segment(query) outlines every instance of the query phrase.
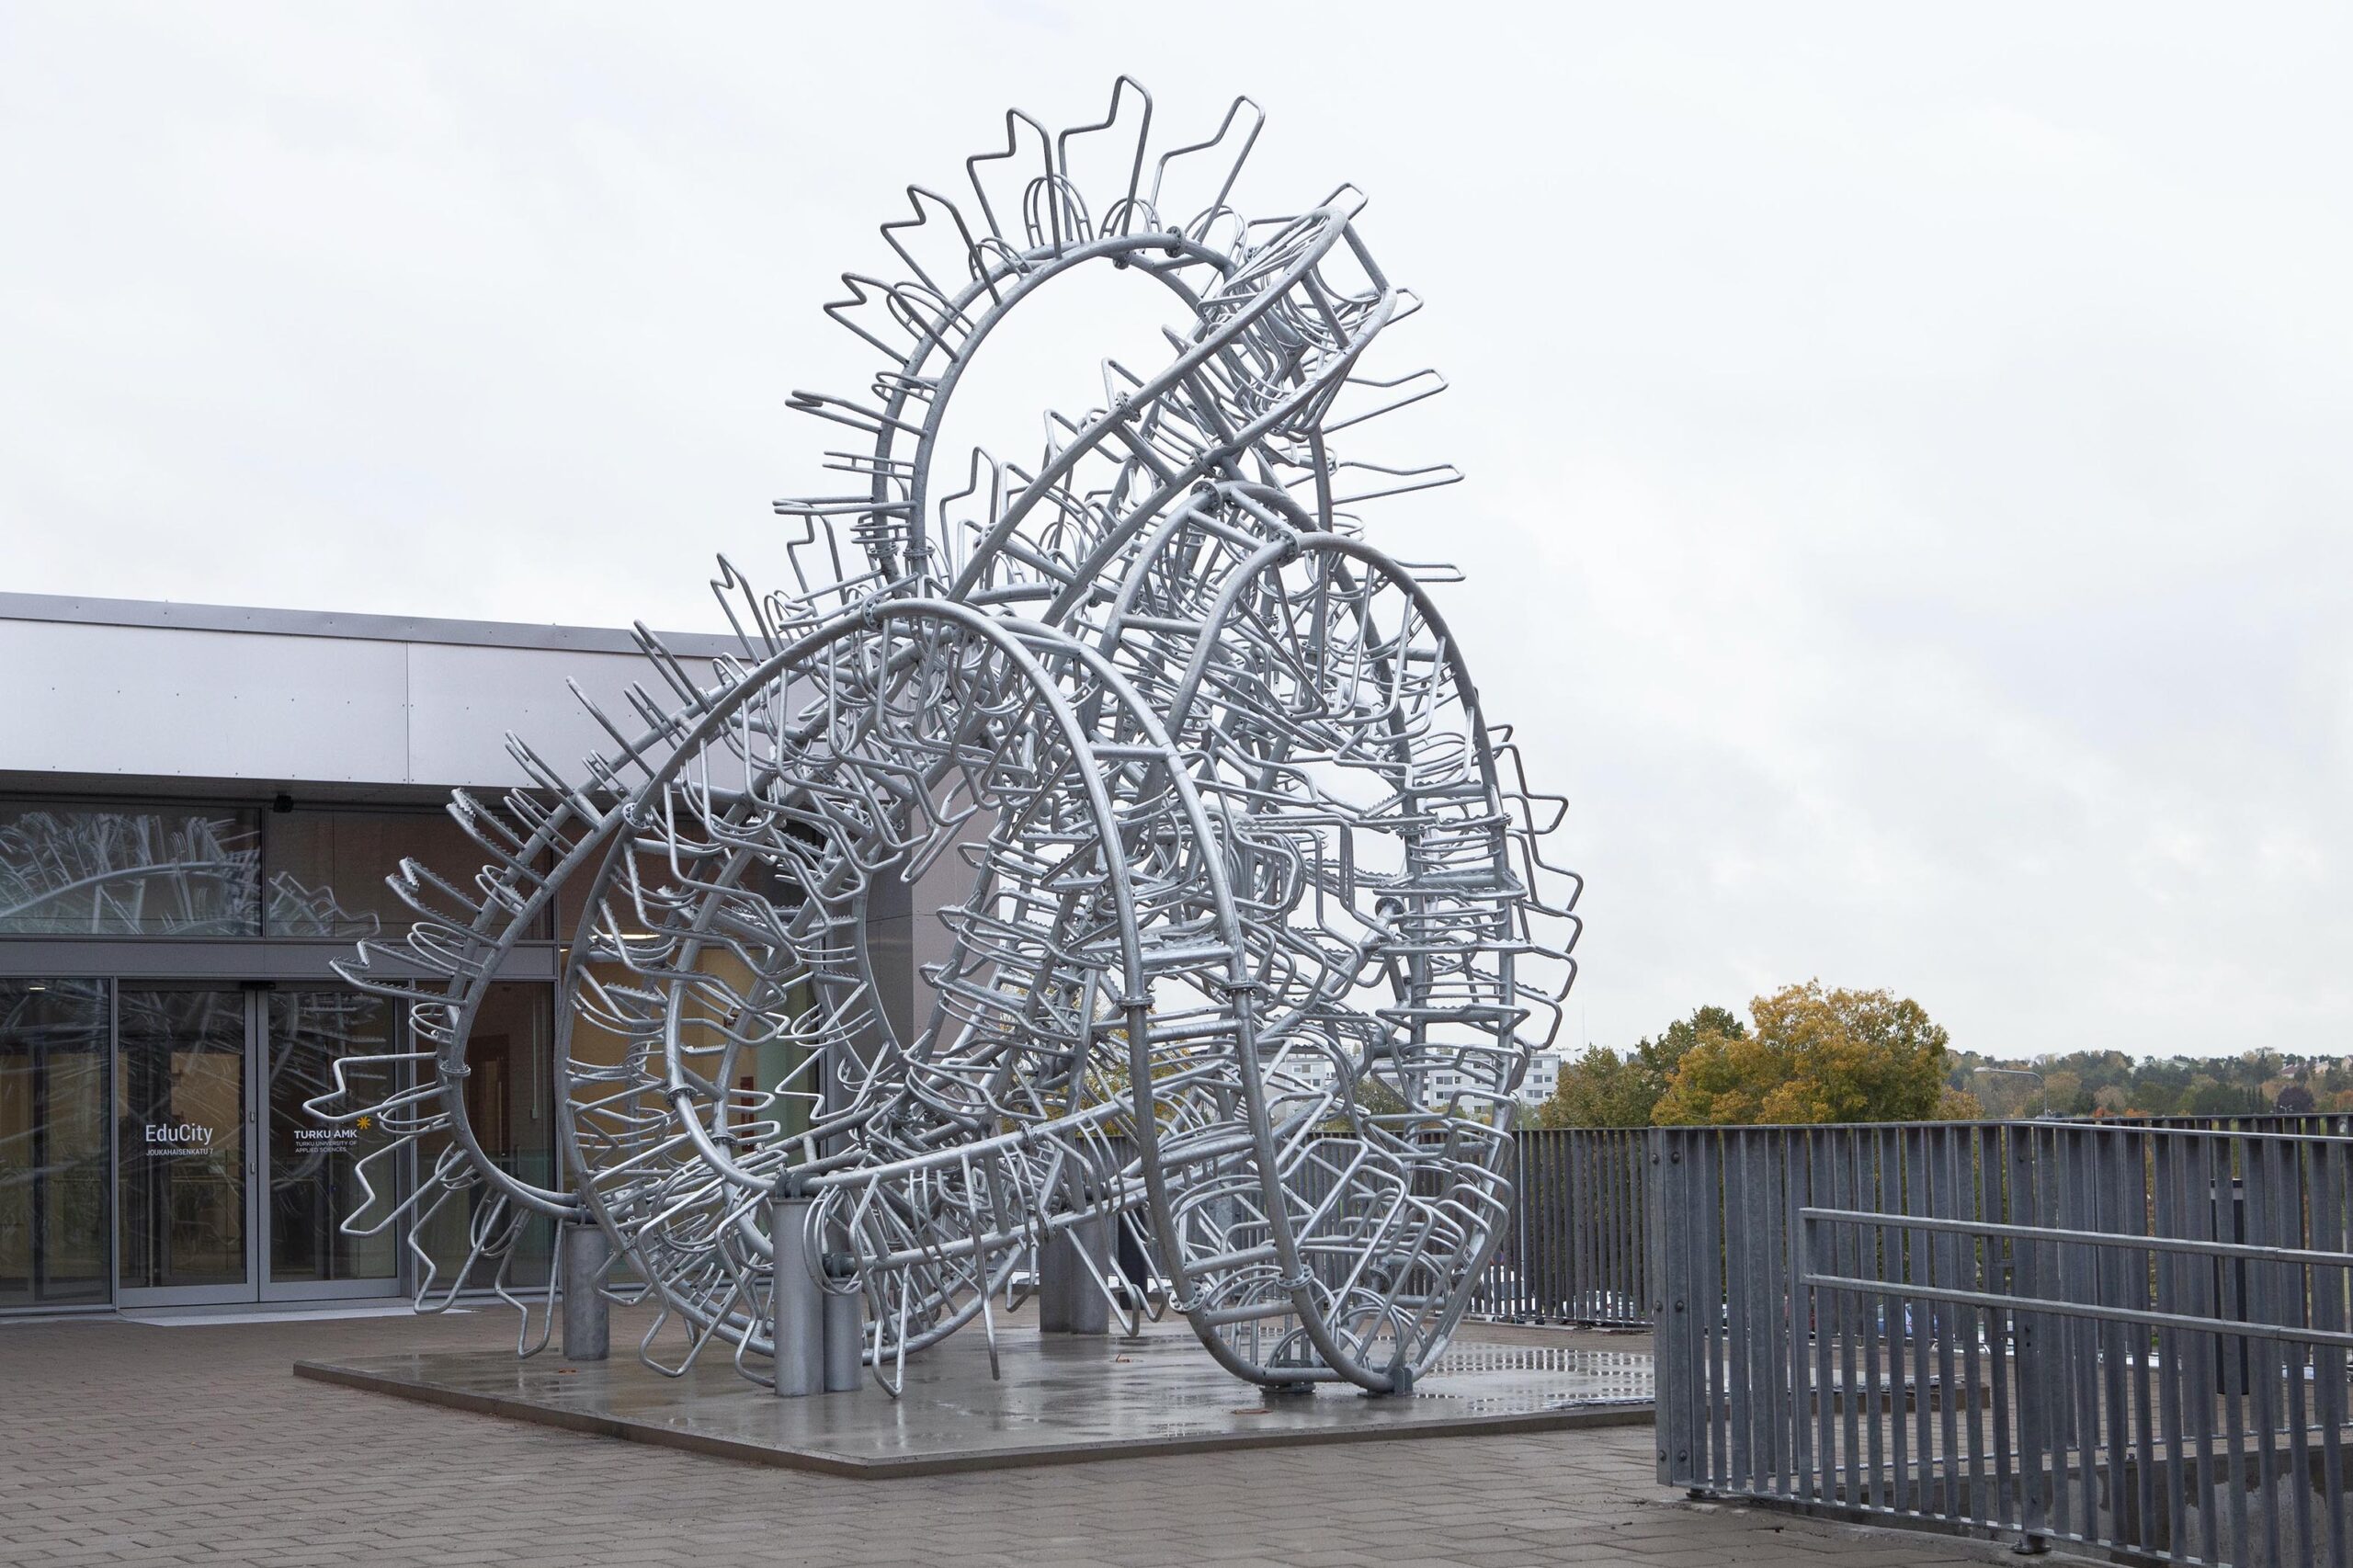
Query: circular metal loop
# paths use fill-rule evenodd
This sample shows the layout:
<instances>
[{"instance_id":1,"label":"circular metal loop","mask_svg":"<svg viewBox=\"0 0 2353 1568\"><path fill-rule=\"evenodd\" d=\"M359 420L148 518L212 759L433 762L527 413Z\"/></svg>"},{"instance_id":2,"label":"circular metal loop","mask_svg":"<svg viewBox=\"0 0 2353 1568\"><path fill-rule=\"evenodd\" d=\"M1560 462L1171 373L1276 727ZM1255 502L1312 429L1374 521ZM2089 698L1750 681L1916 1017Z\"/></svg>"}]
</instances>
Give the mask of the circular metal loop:
<instances>
[{"instance_id":1,"label":"circular metal loop","mask_svg":"<svg viewBox=\"0 0 2353 1568\"><path fill-rule=\"evenodd\" d=\"M685 1333L681 1366L715 1337L743 1358L769 1355L773 1194L807 1193L808 1259L831 1259L823 1286L863 1294L875 1375L984 1313L1065 1231L1100 1221L1145 1255L1146 1289L1088 1263L1123 1322L1157 1301L1183 1313L1221 1364L1269 1386L1321 1377L1403 1392L1444 1347L1509 1215L1508 1130L1529 1053L1551 1039L1573 970L1577 880L1545 862L1538 840L1560 816L1487 727L1456 639L1414 572L1360 540L1359 503L1451 482L1453 470L1342 460L1329 441L1443 385L1361 368L1377 336L1411 307L1356 233L1353 189L1284 219L1245 222L1229 199L1256 132L1237 106L1217 136L1152 156L1145 114L1123 188L1086 190L1042 129L1043 174L998 153L972 160L969 205L926 193L884 236L909 270L897 284L858 276L834 314L884 358L861 396L795 392L793 406L867 433L858 495L787 502L786 585L764 598L724 562L718 585L745 649L702 679L649 638L651 726L586 763L576 779L515 744L531 789L452 811L489 860L472 894L404 879L417 926L340 966L357 984L412 1000L434 1077L403 1136L431 1147L438 1205L487 1187L499 1206L460 1270L508 1258L529 1212L595 1219ZM941 451L945 415L1000 323L1051 282L1096 260L1154 278L1185 316L1158 370L1107 366L1101 406L1051 418L1052 444L1029 469ZM563 1178L534 1180L491 1155L462 1094L475 1019L495 974L562 908L567 926L555 1027Z\"/></svg>"}]
</instances>

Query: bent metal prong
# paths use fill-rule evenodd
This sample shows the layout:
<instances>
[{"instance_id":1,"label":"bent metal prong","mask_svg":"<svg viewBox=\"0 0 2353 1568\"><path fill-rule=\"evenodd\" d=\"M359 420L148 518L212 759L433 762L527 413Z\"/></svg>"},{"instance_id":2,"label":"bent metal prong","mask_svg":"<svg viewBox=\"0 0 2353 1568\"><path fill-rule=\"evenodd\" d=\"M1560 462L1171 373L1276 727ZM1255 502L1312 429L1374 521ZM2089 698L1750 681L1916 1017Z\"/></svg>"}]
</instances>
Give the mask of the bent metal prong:
<instances>
[{"instance_id":1,"label":"bent metal prong","mask_svg":"<svg viewBox=\"0 0 2353 1568\"><path fill-rule=\"evenodd\" d=\"M510 1280L518 1239L537 1216L609 1236L604 1290L658 1309L642 1355L675 1372L716 1347L750 1379L774 1384L779 1302L855 1297L858 1359L895 1390L907 1357L976 1321L992 1336L1057 1253L1056 1290L1099 1292L1115 1323L1174 1312L1238 1376L1273 1386L1337 1381L1384 1393L1409 1391L1463 1313L1511 1210L1505 1154L1519 1082L1574 976L1577 881L1540 851L1563 812L1531 792L1506 730L1489 726L1457 641L1424 582L1452 580L1369 542L1355 507L1458 477L1446 466L1341 458L1329 443L1370 439L1382 415L1444 384L1367 362L1415 301L1382 275L1354 225L1363 199L1349 187L1296 212L1248 219L1233 204L1263 117L1239 99L1211 133L1189 142L1154 137L1150 97L1123 77L1100 120L1053 134L1018 110L1003 144L966 161L968 192L907 191L909 215L884 225L895 278L845 274L846 297L826 308L880 358L870 385L791 400L856 449L828 453L846 493L782 502L784 584L764 592L723 561L715 585L742 653L696 669L641 630L650 675L622 714L593 710L613 744L573 773L511 742L535 788L452 810L487 864L459 888L409 863L394 883L417 920L338 967L355 984L405 999L413 1051L339 1082L313 1104L329 1120L378 1117L400 1142L369 1157L370 1196L347 1228L373 1230L455 1203L471 1214L472 1254L455 1273L421 1268L420 1306L483 1277L526 1310L522 1349L547 1341ZM942 418L995 329L1028 300L1081 267L1121 267L1164 290L1176 316L1165 363L1104 364L1103 401L1051 416L1045 448L1026 462L944 448ZM564 953L556 1045L562 1180L506 1170L486 1151L465 1109L468 1044L488 980L512 946L552 919ZM874 935L884 912L910 909L912 892L956 882L933 910L941 927L912 996ZM808 1382L806 1321L794 1323L790 1384ZM811 1290L778 1290L777 1257L806 1272ZM358 1104L345 1084L409 1085ZM421 1151L415 1188L392 1175Z\"/></svg>"}]
</instances>

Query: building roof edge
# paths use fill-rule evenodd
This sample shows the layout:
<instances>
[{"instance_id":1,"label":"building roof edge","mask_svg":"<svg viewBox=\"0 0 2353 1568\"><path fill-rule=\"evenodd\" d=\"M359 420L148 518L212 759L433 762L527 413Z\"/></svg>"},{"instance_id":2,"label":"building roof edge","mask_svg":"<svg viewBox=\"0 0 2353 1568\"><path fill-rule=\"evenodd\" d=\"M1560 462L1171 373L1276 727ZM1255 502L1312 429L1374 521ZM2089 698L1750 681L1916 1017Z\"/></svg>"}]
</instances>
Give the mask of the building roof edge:
<instances>
[{"instance_id":1,"label":"building roof edge","mask_svg":"<svg viewBox=\"0 0 2353 1568\"><path fill-rule=\"evenodd\" d=\"M566 652L633 653L639 651L632 631L619 629L108 598L83 596L0 592L0 619L78 624ZM702 632L656 632L671 652L682 657L742 656L744 649L734 635Z\"/></svg>"}]
</instances>

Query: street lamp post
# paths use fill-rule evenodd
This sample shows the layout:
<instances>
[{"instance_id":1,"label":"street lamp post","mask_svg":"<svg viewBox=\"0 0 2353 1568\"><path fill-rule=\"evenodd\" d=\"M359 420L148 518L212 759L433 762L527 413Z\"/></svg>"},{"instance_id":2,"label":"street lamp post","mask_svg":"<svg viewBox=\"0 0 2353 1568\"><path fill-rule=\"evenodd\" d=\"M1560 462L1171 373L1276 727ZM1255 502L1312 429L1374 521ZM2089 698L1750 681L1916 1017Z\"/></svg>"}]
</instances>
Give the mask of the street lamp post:
<instances>
[{"instance_id":1,"label":"street lamp post","mask_svg":"<svg viewBox=\"0 0 2353 1568\"><path fill-rule=\"evenodd\" d=\"M2041 1074L2033 1070L1987 1066L1977 1070L1982 1073L1991 1074L2018 1075L2032 1078L2042 1090L2042 1103L2041 1115L2044 1119L2051 1117L2047 1082Z\"/></svg>"}]
</instances>

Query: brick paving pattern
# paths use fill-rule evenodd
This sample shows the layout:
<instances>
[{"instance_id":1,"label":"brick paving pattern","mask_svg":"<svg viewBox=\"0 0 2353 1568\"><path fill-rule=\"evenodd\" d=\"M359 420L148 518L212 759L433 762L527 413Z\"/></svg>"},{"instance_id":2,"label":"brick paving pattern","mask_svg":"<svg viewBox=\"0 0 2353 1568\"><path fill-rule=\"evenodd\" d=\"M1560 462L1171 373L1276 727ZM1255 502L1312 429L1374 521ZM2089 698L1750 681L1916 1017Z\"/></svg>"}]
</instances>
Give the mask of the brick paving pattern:
<instances>
[{"instance_id":1,"label":"brick paving pattern","mask_svg":"<svg viewBox=\"0 0 2353 1568\"><path fill-rule=\"evenodd\" d=\"M113 1321L0 1325L0 1568L183 1562L302 1568L313 1565L772 1564L1095 1568L1107 1564L1311 1568L1418 1563L1497 1568L1552 1563L1854 1568L1998 1560L1998 1547L1830 1526L1747 1510L1695 1506L1655 1484L1647 1428L1149 1458L1091 1465L875 1482L797 1473L453 1412L297 1379L287 1369L296 1358L512 1345L510 1312L168 1328Z\"/></svg>"}]
</instances>

